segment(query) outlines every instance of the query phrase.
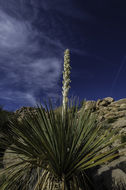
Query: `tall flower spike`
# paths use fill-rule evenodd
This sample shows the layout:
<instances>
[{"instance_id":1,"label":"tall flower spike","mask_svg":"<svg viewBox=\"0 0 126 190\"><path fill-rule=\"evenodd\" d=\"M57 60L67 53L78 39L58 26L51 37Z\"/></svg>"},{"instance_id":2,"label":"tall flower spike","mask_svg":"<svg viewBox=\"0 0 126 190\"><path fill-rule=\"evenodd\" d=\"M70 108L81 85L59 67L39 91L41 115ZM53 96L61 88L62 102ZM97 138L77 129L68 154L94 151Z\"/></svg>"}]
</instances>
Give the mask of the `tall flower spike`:
<instances>
[{"instance_id":1,"label":"tall flower spike","mask_svg":"<svg viewBox=\"0 0 126 190\"><path fill-rule=\"evenodd\" d=\"M66 49L64 53L64 64L63 79L63 88L62 86L63 92L62 90L63 100L62 115L63 116L67 109L68 97L68 93L70 86L71 85L69 85L71 81L70 78L70 67L71 69L70 64L70 53L69 49Z\"/></svg>"}]
</instances>

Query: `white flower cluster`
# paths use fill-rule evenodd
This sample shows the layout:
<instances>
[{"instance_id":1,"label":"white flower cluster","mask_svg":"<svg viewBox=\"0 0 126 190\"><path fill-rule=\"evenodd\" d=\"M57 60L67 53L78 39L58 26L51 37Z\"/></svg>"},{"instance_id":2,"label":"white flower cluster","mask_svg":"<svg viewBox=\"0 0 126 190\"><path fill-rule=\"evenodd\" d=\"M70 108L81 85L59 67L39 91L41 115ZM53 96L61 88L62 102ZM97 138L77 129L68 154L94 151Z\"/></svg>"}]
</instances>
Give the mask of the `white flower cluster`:
<instances>
[{"instance_id":1,"label":"white flower cluster","mask_svg":"<svg viewBox=\"0 0 126 190\"><path fill-rule=\"evenodd\" d=\"M66 49L64 53L64 64L63 79L63 85L62 89L63 89L62 93L63 97L63 113L65 113L67 108L68 98L68 93L70 86L71 85L69 85L71 81L70 78L70 67L71 69L70 64L70 53L69 49Z\"/></svg>"}]
</instances>

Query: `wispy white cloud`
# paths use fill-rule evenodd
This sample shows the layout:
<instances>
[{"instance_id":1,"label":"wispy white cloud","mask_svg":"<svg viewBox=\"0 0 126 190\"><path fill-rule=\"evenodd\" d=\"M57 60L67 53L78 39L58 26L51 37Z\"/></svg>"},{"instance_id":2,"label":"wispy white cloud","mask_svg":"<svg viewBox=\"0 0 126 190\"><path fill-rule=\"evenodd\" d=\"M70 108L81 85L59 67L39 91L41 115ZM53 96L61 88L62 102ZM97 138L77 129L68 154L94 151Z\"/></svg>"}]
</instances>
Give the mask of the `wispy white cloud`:
<instances>
[{"instance_id":1,"label":"wispy white cloud","mask_svg":"<svg viewBox=\"0 0 126 190\"><path fill-rule=\"evenodd\" d=\"M18 109L22 106L36 106L36 99L34 95L33 96L32 92L25 92L19 91L17 90L13 91L10 89L2 89L0 99L4 101L1 101L1 103L4 107L6 109L7 107L7 110L9 106L10 110L14 109L13 108L14 106L17 110ZM7 104L4 104L4 102L7 102Z\"/></svg>"},{"instance_id":2,"label":"wispy white cloud","mask_svg":"<svg viewBox=\"0 0 126 190\"><path fill-rule=\"evenodd\" d=\"M13 91L6 89L8 90L5 90L0 94L4 96L1 96L1 99L11 100L13 102L17 102L18 100L18 103L26 103L24 104L28 103L26 104L30 103L31 105L35 105L36 101L35 97L32 95L32 93L17 91ZM6 95L4 98L5 93Z\"/></svg>"},{"instance_id":3,"label":"wispy white cloud","mask_svg":"<svg viewBox=\"0 0 126 190\"><path fill-rule=\"evenodd\" d=\"M61 74L61 60L60 60L56 58L46 58L48 59L43 58L42 60L42 58L38 60L34 60L33 62L26 64L22 64L20 61L17 65L15 64L14 66L10 64L8 67L8 65L9 63L3 65L3 68L2 66L0 67L5 73L5 78L4 76L1 80L0 86L4 86L5 84L7 85L9 81L9 85L18 85L21 83L23 83L26 88L27 89L31 89L31 86L33 89L42 88L43 90L56 88L54 87L57 86L57 83Z\"/></svg>"},{"instance_id":4,"label":"wispy white cloud","mask_svg":"<svg viewBox=\"0 0 126 190\"><path fill-rule=\"evenodd\" d=\"M0 81L0 88L2 93L0 95L0 99L6 101L4 100L9 100L18 104L22 104L28 102L30 106L36 103L36 94L39 94L41 91L46 96L52 95L56 97L57 95L57 89L59 88L58 83L61 73L62 62L57 55L50 54L50 48L46 59L44 54L48 50L43 48L39 46L40 33L32 27L31 23L20 21L10 16L6 13L1 10L0 11L0 66L0 74L1 72ZM46 41L47 39L45 35L41 33L41 38ZM53 38L52 40L48 38L48 46L53 43ZM56 43L53 45L57 45ZM38 56L35 55L38 54Z\"/></svg>"},{"instance_id":5,"label":"wispy white cloud","mask_svg":"<svg viewBox=\"0 0 126 190\"><path fill-rule=\"evenodd\" d=\"M28 101L31 105L31 103L35 103L35 95L40 92L42 91L43 95L57 98L57 92L59 87L58 84L61 73L61 61L55 58L45 59L40 58L42 59L36 60L35 61L28 64L22 64L20 63L16 66L17 65L13 66L10 65L9 67L5 66L5 77L2 78L0 84L1 90L3 90L6 88L5 94L4 94L0 96L4 99L8 99L12 100L16 102L20 102L22 99L22 102ZM22 88L24 89L22 92Z\"/></svg>"},{"instance_id":6,"label":"wispy white cloud","mask_svg":"<svg viewBox=\"0 0 126 190\"><path fill-rule=\"evenodd\" d=\"M21 22L20 22L14 18L11 17L5 13L1 10L0 11L0 48L5 50L9 49L9 50L17 48L21 48L25 46L28 42L31 30L29 25L26 21L25 23Z\"/></svg>"}]
</instances>

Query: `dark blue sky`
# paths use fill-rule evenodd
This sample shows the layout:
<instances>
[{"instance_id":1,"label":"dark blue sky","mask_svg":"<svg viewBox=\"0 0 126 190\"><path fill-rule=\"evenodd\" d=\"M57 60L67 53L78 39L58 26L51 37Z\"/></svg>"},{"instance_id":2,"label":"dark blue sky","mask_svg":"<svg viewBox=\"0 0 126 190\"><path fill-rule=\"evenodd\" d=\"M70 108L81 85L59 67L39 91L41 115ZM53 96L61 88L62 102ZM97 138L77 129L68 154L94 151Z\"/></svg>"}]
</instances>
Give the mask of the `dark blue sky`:
<instances>
[{"instance_id":1,"label":"dark blue sky","mask_svg":"<svg viewBox=\"0 0 126 190\"><path fill-rule=\"evenodd\" d=\"M126 4L122 3L125 1L101 0L86 0L48 0L44 1L40 0L8 0L10 1L0 0L0 105L3 105L5 109L11 110L15 110L23 106L34 106L37 101L50 97L55 101L57 98L61 97L62 85L63 54L65 49L69 47L71 54L71 81L71 88L69 93L69 97L74 96L78 96L80 99L95 100L109 96L111 96L116 100L126 97L126 24Z\"/></svg>"}]
</instances>

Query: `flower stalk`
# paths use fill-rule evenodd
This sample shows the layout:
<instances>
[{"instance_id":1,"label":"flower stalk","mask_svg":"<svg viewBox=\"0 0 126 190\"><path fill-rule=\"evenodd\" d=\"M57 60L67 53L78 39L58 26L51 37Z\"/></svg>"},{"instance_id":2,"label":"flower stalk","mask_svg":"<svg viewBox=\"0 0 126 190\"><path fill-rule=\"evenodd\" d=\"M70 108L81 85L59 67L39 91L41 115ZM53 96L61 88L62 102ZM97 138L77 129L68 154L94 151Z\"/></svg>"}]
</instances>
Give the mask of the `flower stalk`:
<instances>
[{"instance_id":1,"label":"flower stalk","mask_svg":"<svg viewBox=\"0 0 126 190\"><path fill-rule=\"evenodd\" d=\"M63 89L62 93L63 97L62 108L62 116L64 116L67 110L68 98L68 92L70 88L70 81L71 83L70 76L70 67L71 69L70 64L70 53L69 49L66 49L64 53L64 64L63 79L63 85L62 89Z\"/></svg>"}]
</instances>

